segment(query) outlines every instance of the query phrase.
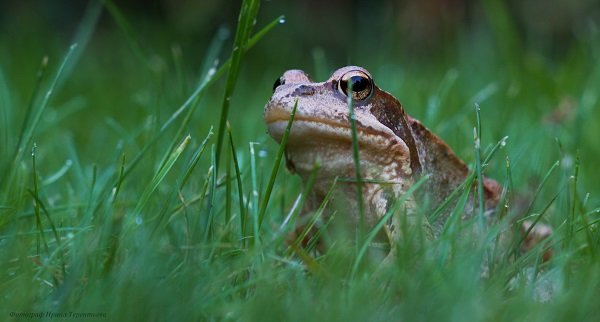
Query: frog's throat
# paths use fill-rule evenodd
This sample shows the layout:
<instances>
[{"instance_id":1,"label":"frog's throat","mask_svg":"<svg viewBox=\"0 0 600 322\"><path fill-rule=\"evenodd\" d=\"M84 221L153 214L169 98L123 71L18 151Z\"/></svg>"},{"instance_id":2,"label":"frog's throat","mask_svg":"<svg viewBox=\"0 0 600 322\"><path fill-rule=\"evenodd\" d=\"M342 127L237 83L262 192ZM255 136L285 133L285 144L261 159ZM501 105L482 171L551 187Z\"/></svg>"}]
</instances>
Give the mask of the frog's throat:
<instances>
[{"instance_id":1,"label":"frog's throat","mask_svg":"<svg viewBox=\"0 0 600 322\"><path fill-rule=\"evenodd\" d=\"M350 126L330 121L315 120L311 118L300 117L294 120L287 143L286 149L298 168L312 168L315 160L320 157L330 163L344 159L352 160L352 132ZM371 129L359 128L357 132L358 143L361 155L361 163L364 159L368 163L377 164L381 167L387 167L394 164L395 172L409 177L412 172L409 159L410 155L409 149L404 142L393 135ZM288 120L271 121L268 125L270 135L280 143L287 126ZM349 161L350 168L354 167L353 163ZM304 157L306 160L301 161Z\"/></svg>"},{"instance_id":2,"label":"frog's throat","mask_svg":"<svg viewBox=\"0 0 600 322\"><path fill-rule=\"evenodd\" d=\"M352 150L352 131L350 126L330 121L323 122L319 119L301 117L294 120L286 146L286 159L293 170L304 177L310 174L314 169L315 162L322 165L319 171L321 179L327 181L334 177L352 177L356 166ZM410 168L409 149L403 141L392 135L370 129L357 129L357 137L359 148L361 172L365 177L385 181L396 181L403 182L405 178L412 177L412 169ZM288 124L288 120L267 121L270 135L280 143Z\"/></svg>"}]
</instances>

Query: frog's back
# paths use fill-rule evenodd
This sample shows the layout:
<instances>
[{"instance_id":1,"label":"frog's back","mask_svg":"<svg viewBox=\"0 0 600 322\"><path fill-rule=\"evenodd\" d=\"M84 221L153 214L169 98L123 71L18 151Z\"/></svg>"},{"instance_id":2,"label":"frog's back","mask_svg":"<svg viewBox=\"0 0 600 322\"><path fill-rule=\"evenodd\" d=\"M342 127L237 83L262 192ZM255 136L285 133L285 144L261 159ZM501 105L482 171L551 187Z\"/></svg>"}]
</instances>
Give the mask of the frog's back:
<instances>
[{"instance_id":1,"label":"frog's back","mask_svg":"<svg viewBox=\"0 0 600 322\"><path fill-rule=\"evenodd\" d=\"M426 192L432 206L437 207L466 179L469 173L469 169L465 163L455 155L451 148L436 135L424 126L420 121L408 116L407 119L415 139L423 174L428 174L431 176L428 180L428 188ZM493 179L484 178L484 193L485 207L486 211L491 211L497 206L500 196L503 187ZM448 209L433 226L442 226L451 210L452 209ZM472 214L475 208L472 203L473 198L470 198L466 211L468 215Z\"/></svg>"}]
</instances>

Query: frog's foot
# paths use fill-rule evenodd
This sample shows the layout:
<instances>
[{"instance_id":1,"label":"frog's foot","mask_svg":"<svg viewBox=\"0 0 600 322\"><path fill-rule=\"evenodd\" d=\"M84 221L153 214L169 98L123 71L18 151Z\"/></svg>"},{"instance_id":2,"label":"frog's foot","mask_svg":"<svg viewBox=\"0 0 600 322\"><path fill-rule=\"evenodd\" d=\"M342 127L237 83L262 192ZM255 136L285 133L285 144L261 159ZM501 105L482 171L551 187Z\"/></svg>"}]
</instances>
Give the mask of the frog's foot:
<instances>
[{"instance_id":1,"label":"frog's foot","mask_svg":"<svg viewBox=\"0 0 600 322\"><path fill-rule=\"evenodd\" d=\"M524 237L523 241L521 245L521 252L525 253L533 249L542 243L545 243L552 234L552 229L549 225L538 223L533 226L534 222L530 221L524 221L521 226L520 230L522 237ZM547 245L543 245L544 249L542 256L542 261L546 262L552 258L553 253L553 249Z\"/></svg>"}]
</instances>

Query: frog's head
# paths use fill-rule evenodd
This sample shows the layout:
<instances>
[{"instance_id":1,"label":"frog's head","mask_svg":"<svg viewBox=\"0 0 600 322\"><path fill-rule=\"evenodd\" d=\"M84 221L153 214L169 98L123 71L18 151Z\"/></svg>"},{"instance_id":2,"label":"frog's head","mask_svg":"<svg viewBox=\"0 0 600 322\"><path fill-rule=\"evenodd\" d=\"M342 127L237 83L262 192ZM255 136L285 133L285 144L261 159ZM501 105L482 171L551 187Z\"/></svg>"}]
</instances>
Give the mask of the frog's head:
<instances>
[{"instance_id":1,"label":"frog's head","mask_svg":"<svg viewBox=\"0 0 600 322\"><path fill-rule=\"evenodd\" d=\"M293 168L301 172L310 171L316 162L332 175L340 175L336 170L343 172L353 167L351 124L349 118L348 96L351 95L356 121L356 132L361 152L361 164L380 166L394 164L404 177L420 170L418 153L401 104L393 96L377 87L370 73L362 67L348 66L337 70L325 82L315 82L302 70L289 70L276 80L273 94L266 106L264 117L268 127L269 134L279 142L286 128L292 110L297 101L297 109L286 148L288 160Z\"/></svg>"}]
</instances>

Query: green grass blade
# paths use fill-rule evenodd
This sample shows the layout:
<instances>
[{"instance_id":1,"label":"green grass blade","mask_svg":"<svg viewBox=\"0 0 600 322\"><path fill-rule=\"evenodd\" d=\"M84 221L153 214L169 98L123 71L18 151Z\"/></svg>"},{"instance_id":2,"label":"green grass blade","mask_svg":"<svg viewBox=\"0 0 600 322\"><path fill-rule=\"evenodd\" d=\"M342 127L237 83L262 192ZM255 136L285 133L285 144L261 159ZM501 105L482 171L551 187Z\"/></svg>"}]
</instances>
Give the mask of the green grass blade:
<instances>
[{"instance_id":1,"label":"green grass blade","mask_svg":"<svg viewBox=\"0 0 600 322\"><path fill-rule=\"evenodd\" d=\"M457 197L458 200L454 208L445 223L438 239L439 247L439 265L443 266L452 255L451 251L456 242L457 236L460 232L459 227L458 227L465 210L470 194L470 189L463 189Z\"/></svg>"},{"instance_id":2,"label":"green grass blade","mask_svg":"<svg viewBox=\"0 0 600 322\"><path fill-rule=\"evenodd\" d=\"M362 179L360 167L359 141L358 139L356 125L356 118L354 110L353 97L352 95L347 95L348 116L350 122L352 145L352 152L354 164L356 181L355 185L356 187L356 197L359 214L359 221L357 233L358 233L357 246L362 243L365 236L365 224L364 203L362 189ZM348 82L348 93L352 93L352 82Z\"/></svg>"},{"instance_id":3,"label":"green grass blade","mask_svg":"<svg viewBox=\"0 0 600 322\"><path fill-rule=\"evenodd\" d=\"M13 164L7 164L4 170L3 178L7 178L10 167L15 167L18 162L25 137L28 130L29 123L32 116L35 105L38 98L38 94L40 91L42 82L46 73L47 68L48 64L48 58L46 55L42 60L41 64L36 77L35 85L29 100L24 119L22 123L21 128L19 132L19 136L16 143L14 152L11 158ZM11 180L1 180L7 183L13 180Z\"/></svg>"},{"instance_id":4,"label":"green grass blade","mask_svg":"<svg viewBox=\"0 0 600 322\"><path fill-rule=\"evenodd\" d=\"M100 13L101 6L97 3L91 3L86 11L81 23L77 30L77 34L68 51L55 74L40 105L34 113L38 93L48 65L48 57L44 57L40 68L38 72L33 92L31 96L22 126L13 159L13 164L16 164L20 160L22 152L30 142L41 118L52 96L61 86L63 81L70 75L82 52L89 40L94 29Z\"/></svg>"},{"instance_id":5,"label":"green grass blade","mask_svg":"<svg viewBox=\"0 0 600 322\"><path fill-rule=\"evenodd\" d=\"M77 44L72 44L67 53L61 63L53 79L52 80L40 105L33 115L31 120L31 124L28 126L24 132L22 143L19 146L19 152L15 159L15 163L18 162L25 147L29 145L33 137L35 131L43 114L55 92L55 88L59 80L62 76L63 72L65 68L69 63L73 56L77 48Z\"/></svg>"},{"instance_id":6,"label":"green grass blade","mask_svg":"<svg viewBox=\"0 0 600 322\"><path fill-rule=\"evenodd\" d=\"M275 27L280 24L286 23L285 22L285 16L281 15L273 20L259 31L252 37L248 40L247 44L245 49L246 51L251 48ZM230 62L226 63L229 64Z\"/></svg>"},{"instance_id":7,"label":"green grass blade","mask_svg":"<svg viewBox=\"0 0 600 322\"><path fill-rule=\"evenodd\" d=\"M41 184L45 186L49 185L61 179L68 171L71 167L72 165L72 161L68 160L67 160L63 166L53 174L44 179Z\"/></svg>"},{"instance_id":8,"label":"green grass blade","mask_svg":"<svg viewBox=\"0 0 600 322\"><path fill-rule=\"evenodd\" d=\"M484 213L485 211L484 195L483 182L484 180L482 168L481 151L481 125L480 108L478 104L475 104L476 123L476 127L474 130L474 145L475 159L477 183L478 210L479 223L481 231L483 231L485 223Z\"/></svg>"},{"instance_id":9,"label":"green grass blade","mask_svg":"<svg viewBox=\"0 0 600 322\"><path fill-rule=\"evenodd\" d=\"M34 201L34 210L36 226L39 233L37 241L37 254L39 257L41 253L40 248L40 239L44 245L44 249L48 257L51 257L51 254L46 237L44 233L43 224L42 225L41 214L43 205L39 197L39 189L37 169L36 162L36 147L35 142L32 151L32 164L33 186L33 190L27 189ZM49 216L48 216L51 226L60 246L60 239L56 230L56 229ZM57 287L60 283L55 274L51 274L54 282L54 286ZM63 273L64 271L64 261L63 263Z\"/></svg>"},{"instance_id":10,"label":"green grass blade","mask_svg":"<svg viewBox=\"0 0 600 322\"><path fill-rule=\"evenodd\" d=\"M287 143L297 108L298 101L297 99L292 110L284 133L279 146L273 166L267 187L263 198L258 216L258 222L259 228L261 227L263 222L267 207L271 194L277 175L287 144Z\"/></svg>"},{"instance_id":11,"label":"green grass blade","mask_svg":"<svg viewBox=\"0 0 600 322\"><path fill-rule=\"evenodd\" d=\"M226 154L226 163L225 180L224 178L225 184L225 222L228 223L228 227L231 227L230 223L232 214L232 185L231 164L232 162L230 154Z\"/></svg>"},{"instance_id":12,"label":"green grass blade","mask_svg":"<svg viewBox=\"0 0 600 322\"><path fill-rule=\"evenodd\" d=\"M149 184L146 188L142 193L137 203L133 212L133 217L139 216L142 210L147 203L149 199L152 194L158 187L158 186L163 180L184 151L192 138L188 135L181 143L176 150L171 153L165 164L160 167L151 180Z\"/></svg>"},{"instance_id":13,"label":"green grass blade","mask_svg":"<svg viewBox=\"0 0 600 322\"><path fill-rule=\"evenodd\" d=\"M251 198L249 198L249 202L252 206L253 231L253 238L252 240L255 246L259 243L259 193L257 174L256 157L254 147L257 143L255 142L249 142L250 160L250 172L252 189Z\"/></svg>"},{"instance_id":14,"label":"green grass blade","mask_svg":"<svg viewBox=\"0 0 600 322\"><path fill-rule=\"evenodd\" d=\"M570 202L571 202L569 214L567 218L567 244L570 244L574 236L575 228L576 211L578 202L577 187L578 175L579 177L580 158L579 151L577 151L574 168L574 174L569 178L571 191Z\"/></svg>"},{"instance_id":15,"label":"green grass blade","mask_svg":"<svg viewBox=\"0 0 600 322\"><path fill-rule=\"evenodd\" d=\"M38 257L40 254L40 238L43 243L46 251L49 255L50 251L44 234L41 218L40 204L34 201L34 211L36 223L37 228L39 232L39 236L37 242L37 251ZM32 150L32 164L33 186L33 191L31 192L32 196L36 196L33 200L37 199L38 191L38 179L36 163L36 151L37 147L34 143Z\"/></svg>"},{"instance_id":16,"label":"green grass blade","mask_svg":"<svg viewBox=\"0 0 600 322\"><path fill-rule=\"evenodd\" d=\"M63 276L66 276L66 265L64 257L64 252L62 251L62 247L61 238L59 233L46 207L35 191L30 189L26 189L30 194L34 200L36 206L39 206L46 217L51 228L51 232L53 233L57 246L56 250L61 250L61 260L60 258L62 271ZM49 251L48 245L46 243L46 250ZM36 221L38 220L37 218L40 214L36 214ZM52 254L49 253L49 256L52 257ZM40 233L44 233L41 230ZM45 244L46 242L44 237ZM58 282L58 280L55 281Z\"/></svg>"},{"instance_id":17,"label":"green grass blade","mask_svg":"<svg viewBox=\"0 0 600 322\"><path fill-rule=\"evenodd\" d=\"M89 192L87 198L88 202L87 203L87 208L86 213L90 221L92 217L92 209L94 209L94 191L96 186L98 170L97 166L94 164L92 167L92 178L91 183L89 188Z\"/></svg>"},{"instance_id":18,"label":"green grass blade","mask_svg":"<svg viewBox=\"0 0 600 322\"><path fill-rule=\"evenodd\" d=\"M445 74L443 79L435 93L429 99L427 103L426 116L424 120L424 124L431 124L437 119L440 109L446 100L448 94L456 82L459 77L459 74L456 69L451 69Z\"/></svg>"},{"instance_id":19,"label":"green grass blade","mask_svg":"<svg viewBox=\"0 0 600 322\"><path fill-rule=\"evenodd\" d=\"M242 244L245 244L245 240L247 236L247 212L245 211L243 187L237 154L231 130L231 127L228 123L228 127L227 127L233 162L234 164L234 168L237 185L238 197L240 217L240 228L241 238Z\"/></svg>"},{"instance_id":20,"label":"green grass blade","mask_svg":"<svg viewBox=\"0 0 600 322\"><path fill-rule=\"evenodd\" d=\"M77 34L73 43L53 76L45 95L36 110L37 94L40 89L48 64L48 57L44 57L38 73L33 92L31 96L15 149L12 160L13 168L19 162L22 157L22 153L27 149L39 124L39 122L53 95L62 85L65 79L70 75L82 52L86 44L88 43L100 14L101 6L97 3L91 3L86 11L81 23L77 30ZM3 178L5 178L9 167L8 165L4 172ZM7 180L8 183L13 180Z\"/></svg>"},{"instance_id":21,"label":"green grass blade","mask_svg":"<svg viewBox=\"0 0 600 322\"><path fill-rule=\"evenodd\" d=\"M198 149L191 159L187 167L184 175L179 186L179 191L186 185L190 178L192 173L193 172L205 150L209 140L213 137L213 133L214 135L212 126L209 130L207 135L201 143Z\"/></svg>"},{"instance_id":22,"label":"green grass blade","mask_svg":"<svg viewBox=\"0 0 600 322\"><path fill-rule=\"evenodd\" d=\"M214 207L215 197L217 182L216 160L215 148L213 144L211 151L211 167L213 170L209 179L207 180L210 182L208 195L207 216L207 222L204 235L205 241L207 241L213 237L215 229L214 228Z\"/></svg>"},{"instance_id":23,"label":"green grass blade","mask_svg":"<svg viewBox=\"0 0 600 322\"><path fill-rule=\"evenodd\" d=\"M207 52L204 57L202 67L200 71L197 83L201 83L206 81L208 79L212 78L218 63L218 58L223 48L225 41L229 38L230 34L230 30L226 27L220 27L215 34L209 44L207 48Z\"/></svg>"},{"instance_id":24,"label":"green grass blade","mask_svg":"<svg viewBox=\"0 0 600 322\"><path fill-rule=\"evenodd\" d=\"M508 261L510 257L516 257L519 252L519 247L531 232L535 226L542 218L556 201L558 198L565 190L567 186L565 185L557 192L554 195L542 210L539 214L536 215L532 224L528 229L528 230L518 236L518 238L513 238L505 257L503 261L506 262ZM531 216L527 216L516 222L517 224L522 222L522 221L530 219ZM515 231L519 231L521 227L515 227Z\"/></svg>"},{"instance_id":25,"label":"green grass blade","mask_svg":"<svg viewBox=\"0 0 600 322\"><path fill-rule=\"evenodd\" d=\"M70 76L85 50L94 32L102 10L102 5L101 1L93 0L89 2L87 7L79 24L76 29L76 33L71 42L73 44L77 44L77 51L75 51L62 72L63 76L58 81L56 88L58 89L62 88L63 83Z\"/></svg>"},{"instance_id":26,"label":"green grass blade","mask_svg":"<svg viewBox=\"0 0 600 322\"><path fill-rule=\"evenodd\" d=\"M557 161L556 161L546 173L537 188L529 204L527 209L524 214L526 215L530 214L537 199L546 183L554 171L555 170L557 169L561 162Z\"/></svg>"},{"instance_id":27,"label":"green grass blade","mask_svg":"<svg viewBox=\"0 0 600 322\"><path fill-rule=\"evenodd\" d=\"M154 236L162 226L164 219L168 213L173 213L180 209L178 206L175 210L170 209L170 206L180 195L183 200L182 190L188 182L202 155L209 141L213 134L211 126L207 135L189 161L184 172L177 181L178 185L178 189L172 189L172 191L157 217L156 223L152 232L151 236ZM181 207L190 206L188 205L194 201L186 202L181 199Z\"/></svg>"},{"instance_id":28,"label":"green grass blade","mask_svg":"<svg viewBox=\"0 0 600 322\"><path fill-rule=\"evenodd\" d=\"M334 179L333 183L324 198L319 207L311 217L308 222L304 227L302 231L294 241L292 245L299 247L322 216L326 207L333 196L334 191L337 185L338 180ZM307 181L307 186L303 190L299 206L295 212L290 215L290 222L294 219L305 204L306 200L311 192L317 175L320 168L320 164L315 164L311 173L311 175ZM311 238L315 238L314 244L316 244L316 238L319 238L316 235ZM309 245L306 250L310 250L310 240Z\"/></svg>"},{"instance_id":29,"label":"green grass blade","mask_svg":"<svg viewBox=\"0 0 600 322\"><path fill-rule=\"evenodd\" d=\"M218 129L216 153L217 166L215 170L218 174L218 166L220 161L220 157L224 134L228 117L230 103L237 81L242 58L246 48L250 34L255 24L259 6L261 0L243 0L238 20L238 24L234 41L229 70L225 87L224 95L221 108L221 115Z\"/></svg>"},{"instance_id":30,"label":"green grass blade","mask_svg":"<svg viewBox=\"0 0 600 322\"><path fill-rule=\"evenodd\" d=\"M123 182L123 178L125 169L125 161L126 159L124 153L121 158L121 161L117 178L117 182L113 191L114 191L112 195L112 203L114 204L117 199L119 193Z\"/></svg>"},{"instance_id":31,"label":"green grass blade","mask_svg":"<svg viewBox=\"0 0 600 322\"><path fill-rule=\"evenodd\" d=\"M497 208L497 216L494 216L497 222L507 217L511 206L513 201L513 189L514 185L513 182L512 169L510 159L508 155L505 155L505 178L503 185L504 188L499 201Z\"/></svg>"},{"instance_id":32,"label":"green grass blade","mask_svg":"<svg viewBox=\"0 0 600 322\"><path fill-rule=\"evenodd\" d=\"M471 172L460 185L453 190L440 205L436 208L432 214L429 219L430 222L435 222L443 213L450 204L459 197L461 193L465 190L469 190L475 180L476 176L474 172Z\"/></svg>"},{"instance_id":33,"label":"green grass blade","mask_svg":"<svg viewBox=\"0 0 600 322\"><path fill-rule=\"evenodd\" d=\"M196 200L192 200L192 202L196 202L202 205L206 199L209 190L211 185L211 178L213 177L214 167L210 165L206 171L205 178L204 182ZM194 238L198 234L196 233L200 228L199 224L200 220L205 220L206 217L196 216L193 217L192 220L189 220L186 214L186 220L188 223L187 229L190 233L190 240ZM206 236L203 230L199 236ZM200 238L197 240L205 241L204 237ZM180 207L185 211L185 206L183 205ZM214 150L211 146L211 151Z\"/></svg>"},{"instance_id":34,"label":"green grass blade","mask_svg":"<svg viewBox=\"0 0 600 322\"><path fill-rule=\"evenodd\" d=\"M182 50L180 44L173 44L171 47L171 54L174 66L176 78L179 85L179 91L178 96L184 97L188 90L188 84L184 75L183 68L183 64Z\"/></svg>"}]
</instances>

